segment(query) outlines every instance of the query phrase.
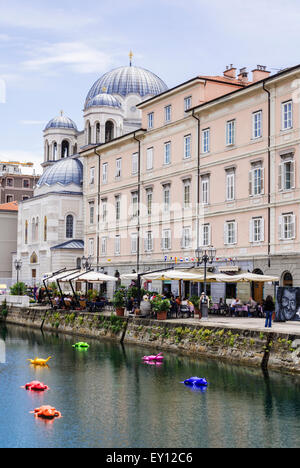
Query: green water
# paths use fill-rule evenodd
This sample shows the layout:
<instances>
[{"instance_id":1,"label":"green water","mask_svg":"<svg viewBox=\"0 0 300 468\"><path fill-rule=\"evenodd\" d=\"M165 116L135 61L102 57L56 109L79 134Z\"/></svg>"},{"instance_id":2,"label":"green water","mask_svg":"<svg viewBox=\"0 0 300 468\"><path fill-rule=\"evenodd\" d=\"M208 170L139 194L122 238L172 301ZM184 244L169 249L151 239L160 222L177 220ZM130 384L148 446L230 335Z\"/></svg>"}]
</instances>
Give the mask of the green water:
<instances>
[{"instance_id":1,"label":"green water","mask_svg":"<svg viewBox=\"0 0 300 468\"><path fill-rule=\"evenodd\" d=\"M217 361L183 356L169 352L164 352L165 359L162 366L145 365L141 359L144 354L152 354L154 350L136 346L121 345L105 341L89 340L90 348L86 350L73 349L72 345L83 338L60 335L46 334L16 326L0 327L0 365L0 447L47 447L51 448L60 447L152 448L156 447L175 448L214 447L300 447L300 378L276 373L263 374L260 370L228 365ZM62 413L63 417L52 422L37 419L29 412L45 403L54 406ZM180 382L192 376L204 377L210 382L206 391L193 391ZM49 386L51 390L41 394L26 391L19 387L33 380L40 380ZM37 357L44 358L52 356L48 368L34 368L25 359Z\"/></svg>"}]
</instances>

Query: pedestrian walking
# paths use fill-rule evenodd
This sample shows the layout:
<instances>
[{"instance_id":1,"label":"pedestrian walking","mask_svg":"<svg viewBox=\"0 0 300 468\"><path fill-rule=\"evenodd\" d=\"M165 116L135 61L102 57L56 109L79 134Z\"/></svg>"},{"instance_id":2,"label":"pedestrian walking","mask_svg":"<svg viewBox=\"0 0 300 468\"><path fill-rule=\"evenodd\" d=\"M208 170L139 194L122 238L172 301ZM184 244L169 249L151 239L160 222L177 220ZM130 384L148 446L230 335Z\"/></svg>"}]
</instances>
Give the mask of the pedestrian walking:
<instances>
[{"instance_id":1,"label":"pedestrian walking","mask_svg":"<svg viewBox=\"0 0 300 468\"><path fill-rule=\"evenodd\" d=\"M265 321L265 328L271 328L272 324L272 316L275 309L275 304L274 304L272 296L269 295L264 302L263 307L263 312L264 310L266 320Z\"/></svg>"}]
</instances>

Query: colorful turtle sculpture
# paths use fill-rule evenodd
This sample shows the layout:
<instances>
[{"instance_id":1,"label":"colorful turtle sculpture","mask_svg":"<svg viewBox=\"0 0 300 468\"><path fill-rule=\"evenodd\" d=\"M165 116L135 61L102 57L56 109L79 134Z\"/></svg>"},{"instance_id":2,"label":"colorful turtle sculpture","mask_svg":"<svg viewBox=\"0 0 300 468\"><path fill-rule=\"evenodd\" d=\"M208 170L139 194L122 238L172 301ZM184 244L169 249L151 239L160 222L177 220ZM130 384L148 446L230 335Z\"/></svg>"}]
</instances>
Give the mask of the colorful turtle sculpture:
<instances>
[{"instance_id":1,"label":"colorful turtle sculpture","mask_svg":"<svg viewBox=\"0 0 300 468\"><path fill-rule=\"evenodd\" d=\"M33 381L27 384L24 386L20 388L24 388L27 390L41 392L49 389L49 387L43 383L38 381Z\"/></svg>"},{"instance_id":2,"label":"colorful turtle sculpture","mask_svg":"<svg viewBox=\"0 0 300 468\"><path fill-rule=\"evenodd\" d=\"M87 349L89 348L89 344L84 342L79 342L75 344L72 346L75 348Z\"/></svg>"},{"instance_id":3,"label":"colorful turtle sculpture","mask_svg":"<svg viewBox=\"0 0 300 468\"><path fill-rule=\"evenodd\" d=\"M61 418L62 416L60 412L58 411L53 407L46 405L44 406L39 407L41 408L36 408L35 410L30 412L30 413L35 415L36 418L40 418L52 420L56 418Z\"/></svg>"},{"instance_id":4,"label":"colorful turtle sculpture","mask_svg":"<svg viewBox=\"0 0 300 468\"><path fill-rule=\"evenodd\" d=\"M164 357L163 358L162 353L160 353L156 355L143 356L143 361L154 361L159 362L163 361Z\"/></svg>"},{"instance_id":5,"label":"colorful turtle sculpture","mask_svg":"<svg viewBox=\"0 0 300 468\"><path fill-rule=\"evenodd\" d=\"M49 357L46 359L35 358L34 360L30 359L26 359L33 365L40 366L46 366L49 361L52 357Z\"/></svg>"},{"instance_id":6,"label":"colorful turtle sculpture","mask_svg":"<svg viewBox=\"0 0 300 468\"><path fill-rule=\"evenodd\" d=\"M203 387L208 385L208 383L206 379L204 378L195 377L191 377L191 378L184 380L183 383L188 386L195 387Z\"/></svg>"}]
</instances>

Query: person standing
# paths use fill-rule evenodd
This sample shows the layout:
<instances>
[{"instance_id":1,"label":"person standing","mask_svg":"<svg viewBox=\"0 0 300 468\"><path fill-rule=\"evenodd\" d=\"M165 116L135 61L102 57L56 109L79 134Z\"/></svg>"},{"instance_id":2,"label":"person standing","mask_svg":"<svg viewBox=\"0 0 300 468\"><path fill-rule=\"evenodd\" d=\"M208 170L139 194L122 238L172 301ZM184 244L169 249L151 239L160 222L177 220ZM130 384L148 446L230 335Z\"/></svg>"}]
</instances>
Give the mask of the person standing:
<instances>
[{"instance_id":1,"label":"person standing","mask_svg":"<svg viewBox=\"0 0 300 468\"><path fill-rule=\"evenodd\" d=\"M265 314L266 319L265 322L265 328L271 328L272 324L272 316L275 309L275 304L274 304L272 296L269 295L264 302L263 306L263 310Z\"/></svg>"}]
</instances>

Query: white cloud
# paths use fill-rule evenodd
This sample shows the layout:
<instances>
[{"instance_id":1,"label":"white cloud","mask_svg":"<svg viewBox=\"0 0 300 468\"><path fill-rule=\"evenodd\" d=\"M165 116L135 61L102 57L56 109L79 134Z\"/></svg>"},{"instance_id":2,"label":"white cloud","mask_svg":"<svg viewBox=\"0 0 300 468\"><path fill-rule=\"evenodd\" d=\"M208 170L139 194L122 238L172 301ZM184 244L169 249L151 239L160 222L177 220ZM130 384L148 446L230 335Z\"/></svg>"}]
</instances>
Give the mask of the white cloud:
<instances>
[{"instance_id":1,"label":"white cloud","mask_svg":"<svg viewBox=\"0 0 300 468\"><path fill-rule=\"evenodd\" d=\"M47 123L47 121L39 120L22 120L19 122L23 125L46 125Z\"/></svg>"},{"instance_id":2,"label":"white cloud","mask_svg":"<svg viewBox=\"0 0 300 468\"><path fill-rule=\"evenodd\" d=\"M100 50L93 46L80 42L61 42L57 43L49 44L39 47L32 52L33 57L30 59L23 62L22 65L27 71L34 71L36 70L40 72L44 71L48 72L59 66L66 66L77 73L93 73L102 72L110 67L112 63L110 54Z\"/></svg>"},{"instance_id":3,"label":"white cloud","mask_svg":"<svg viewBox=\"0 0 300 468\"><path fill-rule=\"evenodd\" d=\"M34 164L34 168L23 168L21 172L28 173L32 173L34 169L36 174L42 174L42 170L41 165L43 161L43 156L42 152L38 151L30 151L14 149L6 150L0 150L0 161L5 161L7 162L12 161L25 163L30 162Z\"/></svg>"}]
</instances>

